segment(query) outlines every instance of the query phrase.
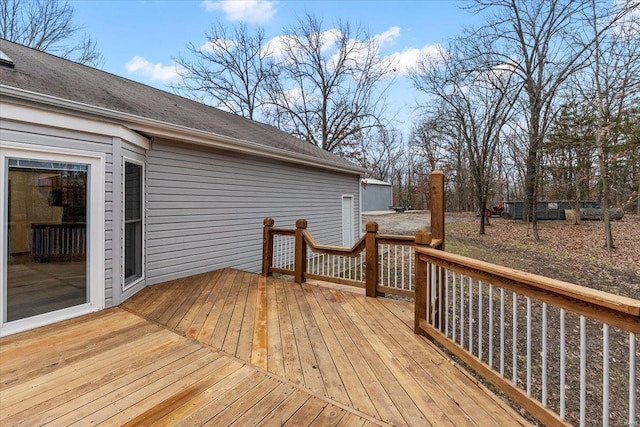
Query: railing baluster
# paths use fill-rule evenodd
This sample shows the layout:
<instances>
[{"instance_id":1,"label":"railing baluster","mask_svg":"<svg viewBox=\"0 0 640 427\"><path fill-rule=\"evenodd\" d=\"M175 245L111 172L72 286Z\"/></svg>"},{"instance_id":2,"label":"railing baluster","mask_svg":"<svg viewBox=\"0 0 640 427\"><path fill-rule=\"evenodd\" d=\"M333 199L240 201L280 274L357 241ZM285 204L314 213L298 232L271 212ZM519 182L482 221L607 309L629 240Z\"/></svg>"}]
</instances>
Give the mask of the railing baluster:
<instances>
[{"instance_id":1,"label":"railing baluster","mask_svg":"<svg viewBox=\"0 0 640 427\"><path fill-rule=\"evenodd\" d=\"M473 279L469 276L469 298L468 305L469 303L468 310L468 349L471 354L473 354Z\"/></svg>"},{"instance_id":2,"label":"railing baluster","mask_svg":"<svg viewBox=\"0 0 640 427\"><path fill-rule=\"evenodd\" d=\"M483 314L482 299L483 301L482 294L482 281L478 280L478 337L478 358L482 360L483 340L483 335L482 337L483 329Z\"/></svg>"},{"instance_id":3,"label":"railing baluster","mask_svg":"<svg viewBox=\"0 0 640 427\"><path fill-rule=\"evenodd\" d=\"M386 249L383 253L383 266L385 266L386 264L387 270L386 283L390 283L391 281L391 272L390 268L391 264L390 245L385 245Z\"/></svg>"},{"instance_id":4,"label":"railing baluster","mask_svg":"<svg viewBox=\"0 0 640 427\"><path fill-rule=\"evenodd\" d=\"M489 309L489 333L488 338L489 338L488 342L489 350L488 348L489 353L488 362L490 367L493 368L493 344L494 328L493 319L494 315L493 304L493 284L489 283L488 291Z\"/></svg>"},{"instance_id":5,"label":"railing baluster","mask_svg":"<svg viewBox=\"0 0 640 427\"><path fill-rule=\"evenodd\" d=\"M566 341L565 337L566 329L566 317L564 309L560 309L560 391L560 415L561 419L565 419L566 411Z\"/></svg>"},{"instance_id":6,"label":"railing baluster","mask_svg":"<svg viewBox=\"0 0 640 427\"><path fill-rule=\"evenodd\" d=\"M457 330L456 325L457 311L456 313L457 307L457 297L456 293L457 289L457 273L455 272L453 273L452 294L452 340L456 343L456 332Z\"/></svg>"},{"instance_id":7,"label":"railing baluster","mask_svg":"<svg viewBox=\"0 0 640 427\"><path fill-rule=\"evenodd\" d=\"M514 292L512 292L512 298L513 302L512 307L512 383L517 386L517 294Z\"/></svg>"},{"instance_id":8,"label":"railing baluster","mask_svg":"<svg viewBox=\"0 0 640 427\"><path fill-rule=\"evenodd\" d=\"M464 290L464 280L465 276L461 274L460 281L460 344L463 348L464 346L464 301L465 297Z\"/></svg>"},{"instance_id":9,"label":"railing baluster","mask_svg":"<svg viewBox=\"0 0 640 427\"><path fill-rule=\"evenodd\" d=\"M637 425L636 414L636 401L637 397L636 384L636 337L635 333L630 333L629 336L629 402L629 426L634 426L635 422Z\"/></svg>"},{"instance_id":10,"label":"railing baluster","mask_svg":"<svg viewBox=\"0 0 640 427\"><path fill-rule=\"evenodd\" d=\"M414 271L413 261L415 257L415 249L411 246L409 250L410 251L409 262L409 288L410 290L414 290L415 286L413 282L414 276Z\"/></svg>"},{"instance_id":11,"label":"railing baluster","mask_svg":"<svg viewBox=\"0 0 640 427\"><path fill-rule=\"evenodd\" d=\"M603 427L609 427L609 394L610 396L609 384L609 325L603 322L603 385L602 408L602 423Z\"/></svg>"},{"instance_id":12,"label":"railing baluster","mask_svg":"<svg viewBox=\"0 0 640 427\"><path fill-rule=\"evenodd\" d=\"M583 427L586 425L586 355L586 319L582 314L580 317L580 426Z\"/></svg>"},{"instance_id":13,"label":"railing baluster","mask_svg":"<svg viewBox=\"0 0 640 427\"><path fill-rule=\"evenodd\" d=\"M504 376L505 370L505 362L504 358L505 352L505 308L504 288L501 288L500 291L500 372L501 376Z\"/></svg>"},{"instance_id":14,"label":"railing baluster","mask_svg":"<svg viewBox=\"0 0 640 427\"><path fill-rule=\"evenodd\" d=\"M531 375L532 377L531 364L532 353L531 344L531 298L527 296L526 298L527 308L527 317L526 321L527 335L527 341L526 346L527 350L526 361L526 373L527 377L526 382L526 387L527 395L531 397Z\"/></svg>"},{"instance_id":15,"label":"railing baluster","mask_svg":"<svg viewBox=\"0 0 640 427\"><path fill-rule=\"evenodd\" d=\"M448 268L445 272L445 293L444 297L445 299L444 305L445 309L445 335L449 337L449 272Z\"/></svg>"},{"instance_id":16,"label":"railing baluster","mask_svg":"<svg viewBox=\"0 0 640 427\"><path fill-rule=\"evenodd\" d=\"M543 302L542 307L542 362L541 371L542 381L542 393L541 402L546 408L547 404L547 303Z\"/></svg>"},{"instance_id":17,"label":"railing baluster","mask_svg":"<svg viewBox=\"0 0 640 427\"><path fill-rule=\"evenodd\" d=\"M397 252L397 245L394 245L393 249L394 253L393 257L394 259L394 280L393 285L396 286L397 286L398 281L397 278L398 270L397 263L398 259Z\"/></svg>"},{"instance_id":18,"label":"railing baluster","mask_svg":"<svg viewBox=\"0 0 640 427\"><path fill-rule=\"evenodd\" d=\"M433 314L435 311L435 297L434 299L435 292L436 276L437 278L438 270L439 266L432 264L430 272L431 276L431 285L429 291L429 302L428 306L430 321L433 325L437 322Z\"/></svg>"},{"instance_id":19,"label":"railing baluster","mask_svg":"<svg viewBox=\"0 0 640 427\"><path fill-rule=\"evenodd\" d=\"M443 323L443 293L444 285L443 280L446 280L445 276L448 271L442 267L440 272L439 272L437 284L438 283L437 301L439 306L438 309L439 316L438 323L438 327L441 332L444 328ZM444 269L444 273L442 270Z\"/></svg>"},{"instance_id":20,"label":"railing baluster","mask_svg":"<svg viewBox=\"0 0 640 427\"><path fill-rule=\"evenodd\" d=\"M404 253L405 255L404 247L400 247L401 259L401 283L399 287L399 288L404 289L405 277L405 272ZM398 287L397 283L395 287Z\"/></svg>"}]
</instances>

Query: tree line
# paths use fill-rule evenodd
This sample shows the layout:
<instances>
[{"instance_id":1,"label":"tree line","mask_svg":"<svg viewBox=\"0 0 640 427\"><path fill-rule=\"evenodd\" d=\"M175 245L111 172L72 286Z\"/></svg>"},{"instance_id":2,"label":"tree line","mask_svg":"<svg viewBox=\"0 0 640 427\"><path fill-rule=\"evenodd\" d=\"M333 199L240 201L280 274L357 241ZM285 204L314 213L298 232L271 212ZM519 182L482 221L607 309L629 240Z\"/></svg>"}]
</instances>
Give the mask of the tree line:
<instances>
[{"instance_id":1,"label":"tree line","mask_svg":"<svg viewBox=\"0 0 640 427\"><path fill-rule=\"evenodd\" d=\"M481 14L482 23L464 30L435 53L423 57L408 77L424 101L416 107L416 119L409 135L403 135L391 121L385 98L395 79L396 63L380 55L381 41L360 26L344 21L327 26L320 17L308 14L270 40L260 26L212 24L204 44L187 43L188 54L175 58L181 78L172 88L180 94L253 120L260 120L367 168L373 178L389 181L394 185L394 204L428 209L429 173L442 168L447 175L448 210L484 212L485 208L500 200L524 200L526 216L535 239L539 239L535 206L538 200L554 200L599 201L603 209L606 247L614 247L607 207L615 206L640 215L640 1L632 0L473 0L466 5L468 13ZM94 41L86 36L77 41L78 28L72 24L73 10L67 2L7 0L0 9L0 36L91 64L101 60ZM485 232L485 216L480 214L479 233Z\"/></svg>"}]
</instances>

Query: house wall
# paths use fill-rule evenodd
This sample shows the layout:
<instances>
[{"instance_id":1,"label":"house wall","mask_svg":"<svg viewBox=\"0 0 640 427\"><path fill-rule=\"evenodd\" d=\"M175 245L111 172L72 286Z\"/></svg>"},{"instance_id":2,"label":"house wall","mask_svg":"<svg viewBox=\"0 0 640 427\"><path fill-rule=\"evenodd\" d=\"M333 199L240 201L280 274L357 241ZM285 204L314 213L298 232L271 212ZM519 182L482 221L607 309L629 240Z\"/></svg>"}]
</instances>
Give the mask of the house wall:
<instances>
[{"instance_id":1,"label":"house wall","mask_svg":"<svg viewBox=\"0 0 640 427\"><path fill-rule=\"evenodd\" d=\"M198 146L162 140L154 140L147 154L147 229L147 285L220 268L231 267L256 272L260 271L262 246L262 222L265 217L273 217L277 226L294 228L297 218L307 219L309 229L320 243L341 245L342 240L341 221L342 195L354 195L354 236L360 236L359 211L359 179L357 175L344 174Z\"/></svg>"},{"instance_id":2,"label":"house wall","mask_svg":"<svg viewBox=\"0 0 640 427\"><path fill-rule=\"evenodd\" d=\"M387 185L369 184L362 188L362 209L364 212L369 211L376 211L387 210L393 205L392 192L392 185Z\"/></svg>"},{"instance_id":3,"label":"house wall","mask_svg":"<svg viewBox=\"0 0 640 427\"><path fill-rule=\"evenodd\" d=\"M113 202L113 158L114 140L120 141L119 138L115 138L87 133L60 129L6 120L0 120L0 139L7 142L44 147L50 147L53 152L57 149L66 150L78 150L91 153L100 153L105 155L105 273L105 308L114 305L113 296L114 270L113 253L114 219ZM116 229L115 234L120 232Z\"/></svg>"}]
</instances>

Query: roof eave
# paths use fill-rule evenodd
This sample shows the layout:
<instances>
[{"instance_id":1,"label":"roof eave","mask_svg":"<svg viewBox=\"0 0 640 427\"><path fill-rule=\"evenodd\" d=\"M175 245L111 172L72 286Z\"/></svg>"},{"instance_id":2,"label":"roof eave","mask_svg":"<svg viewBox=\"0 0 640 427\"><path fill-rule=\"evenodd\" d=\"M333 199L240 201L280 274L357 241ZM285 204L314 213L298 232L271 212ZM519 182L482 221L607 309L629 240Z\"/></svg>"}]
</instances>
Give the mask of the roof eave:
<instances>
[{"instance_id":1,"label":"roof eave","mask_svg":"<svg viewBox=\"0 0 640 427\"><path fill-rule=\"evenodd\" d=\"M148 136L164 138L183 142L192 143L243 153L309 166L352 174L363 175L367 170L355 165L341 165L319 158L259 144L244 140L161 121L92 105L18 88L11 86L0 84L0 95L28 101L54 107L117 121L120 124Z\"/></svg>"}]
</instances>

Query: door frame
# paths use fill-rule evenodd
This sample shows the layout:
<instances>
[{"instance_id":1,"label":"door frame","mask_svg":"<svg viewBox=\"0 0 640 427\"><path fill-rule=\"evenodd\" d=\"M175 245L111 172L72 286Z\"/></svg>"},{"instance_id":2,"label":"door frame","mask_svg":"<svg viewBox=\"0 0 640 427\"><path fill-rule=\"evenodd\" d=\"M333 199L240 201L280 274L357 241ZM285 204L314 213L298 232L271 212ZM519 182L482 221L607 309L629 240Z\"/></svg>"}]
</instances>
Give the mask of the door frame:
<instances>
[{"instance_id":1,"label":"door frame","mask_svg":"<svg viewBox=\"0 0 640 427\"><path fill-rule=\"evenodd\" d=\"M354 215L355 211L354 200L354 195L349 195L343 194L341 198L341 213L342 235L342 246L350 247L354 244L355 240L354 225ZM345 214L345 200L350 200L349 204L350 206L350 212L348 216L348 224L345 224L345 220L347 217Z\"/></svg>"},{"instance_id":2,"label":"door frame","mask_svg":"<svg viewBox=\"0 0 640 427\"><path fill-rule=\"evenodd\" d=\"M0 245L2 254L0 261L0 336L9 335L97 311L105 307L105 155L99 153L26 144L0 140L0 211ZM4 322L5 316L8 246L7 223L8 211L8 171L7 158L18 158L87 164L89 168L87 195L88 199L87 255L88 269L87 274L89 298L87 303L47 313L9 322Z\"/></svg>"}]
</instances>

